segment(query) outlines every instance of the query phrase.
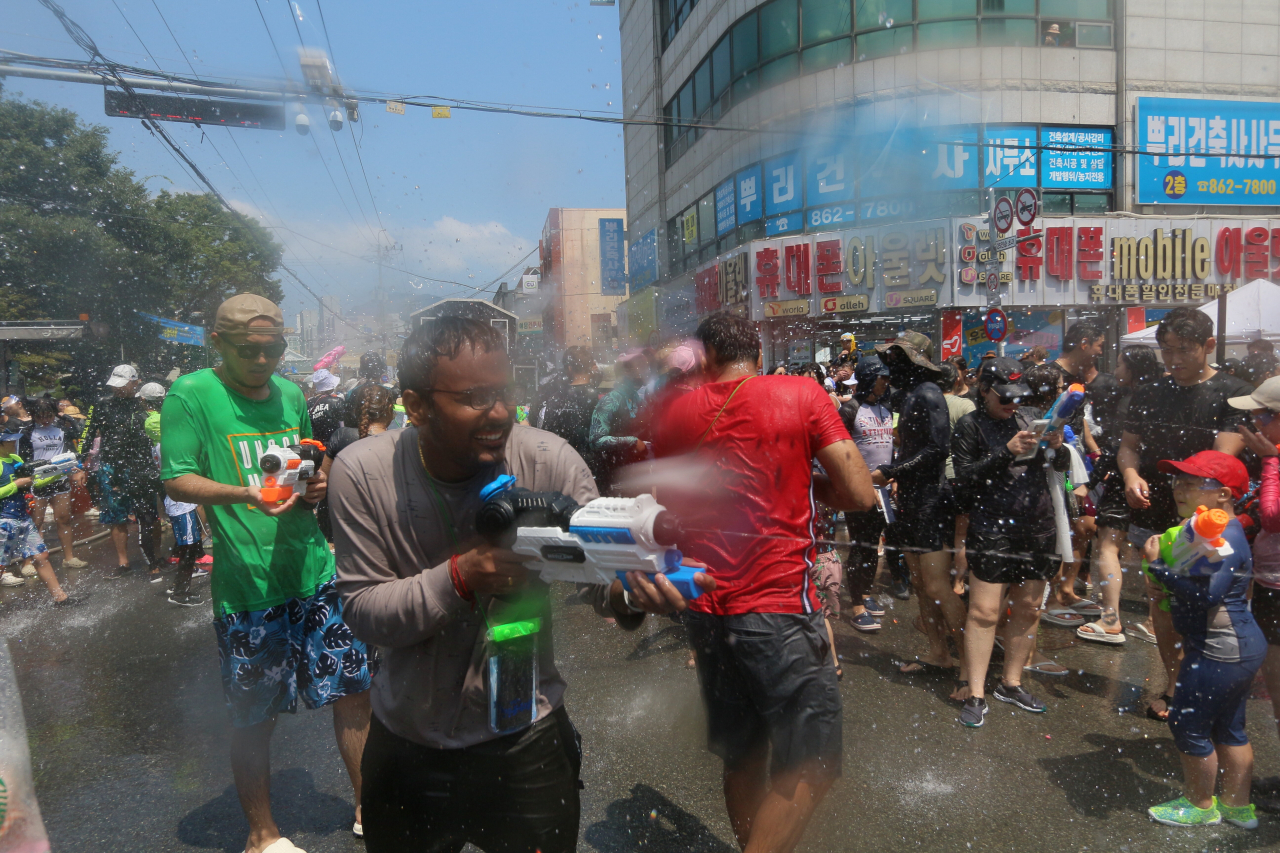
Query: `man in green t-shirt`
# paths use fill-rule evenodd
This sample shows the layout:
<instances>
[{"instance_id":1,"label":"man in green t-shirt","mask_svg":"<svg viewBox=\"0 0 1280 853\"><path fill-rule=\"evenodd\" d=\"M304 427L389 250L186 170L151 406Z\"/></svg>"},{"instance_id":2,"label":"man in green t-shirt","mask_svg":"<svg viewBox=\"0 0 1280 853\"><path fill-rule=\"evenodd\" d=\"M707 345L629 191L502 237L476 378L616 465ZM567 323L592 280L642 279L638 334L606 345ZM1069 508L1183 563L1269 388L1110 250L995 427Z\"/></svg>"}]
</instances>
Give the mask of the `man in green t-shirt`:
<instances>
[{"instance_id":1,"label":"man in green t-shirt","mask_svg":"<svg viewBox=\"0 0 1280 853\"><path fill-rule=\"evenodd\" d=\"M287 853L298 849L281 837L270 811L270 738L279 712L295 713L299 694L310 709L333 703L338 746L360 803L360 761L369 725L369 690L377 662L366 645L355 639L342 619L342 603L333 585L334 560L316 521L312 506L324 497L326 484L320 472L308 482L306 493L278 503L262 499L260 458L268 448L295 445L312 436L305 400L297 386L273 375L285 348L281 309L263 297L240 293L219 306L211 339L222 357L222 365L178 378L170 389L162 410L162 478L171 499L207 506L217 570L210 579L223 685L232 725L231 762L240 801L251 826L246 853ZM354 832L362 835L358 804Z\"/></svg>"}]
</instances>

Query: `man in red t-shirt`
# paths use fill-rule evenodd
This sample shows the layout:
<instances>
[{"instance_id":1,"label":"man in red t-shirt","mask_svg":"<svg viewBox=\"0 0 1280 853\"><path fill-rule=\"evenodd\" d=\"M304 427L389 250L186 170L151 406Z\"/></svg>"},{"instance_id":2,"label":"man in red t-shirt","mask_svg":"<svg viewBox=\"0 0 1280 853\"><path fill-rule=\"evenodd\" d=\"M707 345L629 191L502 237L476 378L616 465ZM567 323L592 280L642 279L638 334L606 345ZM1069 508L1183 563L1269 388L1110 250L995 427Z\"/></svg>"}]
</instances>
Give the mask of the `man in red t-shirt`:
<instances>
[{"instance_id":1,"label":"man in red t-shirt","mask_svg":"<svg viewBox=\"0 0 1280 853\"><path fill-rule=\"evenodd\" d=\"M695 653L708 720L709 749L723 759L726 806L739 844L745 851L793 849L816 807L840 773L842 739L840 699L823 616L808 572L815 558L815 499L837 510L867 511L875 504L869 471L827 395L818 384L804 377L760 376L760 341L752 323L722 312L704 319L696 333L706 352L706 384L670 402L658 418L654 444L658 457L688 456L697 473L686 487L663 487L659 497L683 522L682 552L706 565L718 588L690 602L684 619ZM814 476L812 462L816 457L827 474Z\"/></svg>"}]
</instances>

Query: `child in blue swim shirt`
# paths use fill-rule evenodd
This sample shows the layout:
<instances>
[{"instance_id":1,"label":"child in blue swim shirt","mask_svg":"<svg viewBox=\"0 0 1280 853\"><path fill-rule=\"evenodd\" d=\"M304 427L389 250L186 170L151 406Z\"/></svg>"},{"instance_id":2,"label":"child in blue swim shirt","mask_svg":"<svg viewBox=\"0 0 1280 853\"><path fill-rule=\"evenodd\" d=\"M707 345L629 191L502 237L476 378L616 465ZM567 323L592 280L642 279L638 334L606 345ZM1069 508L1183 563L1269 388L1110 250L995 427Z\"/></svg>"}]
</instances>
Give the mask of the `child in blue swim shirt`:
<instances>
[{"instance_id":1,"label":"child in blue swim shirt","mask_svg":"<svg viewBox=\"0 0 1280 853\"><path fill-rule=\"evenodd\" d=\"M1233 503L1248 491L1248 474L1240 460L1219 451L1202 451L1183 461L1163 460L1158 470L1174 476L1173 493L1180 515L1187 520L1199 510L1221 510L1227 522L1214 551L1195 551L1183 524L1147 541L1144 551L1149 571L1169 592L1174 626L1182 636L1183 657L1167 721L1183 764L1184 797L1148 809L1153 820L1171 826L1213 825L1225 821L1250 830L1258 825L1253 804L1249 803L1254 755L1245 730L1245 709L1250 687L1266 656L1267 644L1250 611L1247 595L1252 572L1252 554L1242 526L1234 516ZM1213 796L1219 772L1222 777L1222 796Z\"/></svg>"}]
</instances>

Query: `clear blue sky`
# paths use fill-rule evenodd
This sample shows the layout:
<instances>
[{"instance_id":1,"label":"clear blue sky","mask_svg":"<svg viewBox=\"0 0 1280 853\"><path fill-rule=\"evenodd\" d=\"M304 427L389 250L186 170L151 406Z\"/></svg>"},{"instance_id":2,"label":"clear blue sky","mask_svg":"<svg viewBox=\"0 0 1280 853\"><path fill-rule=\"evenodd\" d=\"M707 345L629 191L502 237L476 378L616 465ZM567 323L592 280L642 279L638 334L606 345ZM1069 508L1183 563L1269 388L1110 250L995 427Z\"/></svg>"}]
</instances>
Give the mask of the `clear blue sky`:
<instances>
[{"instance_id":1,"label":"clear blue sky","mask_svg":"<svg viewBox=\"0 0 1280 853\"><path fill-rule=\"evenodd\" d=\"M624 147L619 125L454 111L451 119L431 119L428 110L410 108L403 117L367 104L359 122L332 136L318 107L310 109L311 138L285 132L165 125L227 199L268 225L290 228L274 232L287 248L286 260L316 292L338 295L349 310L367 310L377 270L372 261L379 214L389 238L404 245L394 264L409 271L480 287L535 247L549 207L622 207L624 203ZM590 6L586 0L500 0L485 3L320 1L332 44L334 65L345 86L371 91L622 112L617 8ZM135 66L155 67L149 52L165 71L211 77L283 79L283 72L253 0L202 3L169 0L60 0L67 14L85 29L108 58ZM72 109L89 122L105 125L122 162L155 189L201 189L136 121L103 116L102 87L7 78L4 91ZM0 24L0 48L51 57L85 59L52 14L35 0L7 0ZM257 0L290 76L299 80L297 25L307 46L325 47L317 0ZM403 298L426 305L443 295L464 295L456 285L433 285L393 271L385 280ZM285 278L286 311L312 306L313 300ZM351 128L359 142L371 194L357 160Z\"/></svg>"}]
</instances>

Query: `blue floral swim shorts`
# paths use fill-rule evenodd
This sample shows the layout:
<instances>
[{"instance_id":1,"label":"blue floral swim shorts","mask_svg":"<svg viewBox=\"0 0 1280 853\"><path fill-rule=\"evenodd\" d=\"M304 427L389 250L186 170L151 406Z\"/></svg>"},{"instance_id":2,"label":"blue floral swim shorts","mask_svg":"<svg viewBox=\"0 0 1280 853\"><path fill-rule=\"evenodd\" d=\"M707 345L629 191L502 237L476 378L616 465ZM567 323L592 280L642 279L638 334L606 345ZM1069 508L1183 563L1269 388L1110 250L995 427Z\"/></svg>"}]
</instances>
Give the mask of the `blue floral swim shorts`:
<instances>
[{"instance_id":1,"label":"blue floral swim shorts","mask_svg":"<svg viewBox=\"0 0 1280 853\"><path fill-rule=\"evenodd\" d=\"M27 559L46 552L47 548L34 523L30 518L22 519L5 517L0 519L0 567L19 560Z\"/></svg>"},{"instance_id":2,"label":"blue floral swim shorts","mask_svg":"<svg viewBox=\"0 0 1280 853\"><path fill-rule=\"evenodd\" d=\"M299 694L309 709L321 708L337 699L369 690L378 667L377 652L356 639L342 618L342 604L332 578L319 586L311 597L292 599L265 610L228 614L214 619L224 692L232 725L239 728L255 725L283 713L296 713Z\"/></svg>"}]
</instances>

